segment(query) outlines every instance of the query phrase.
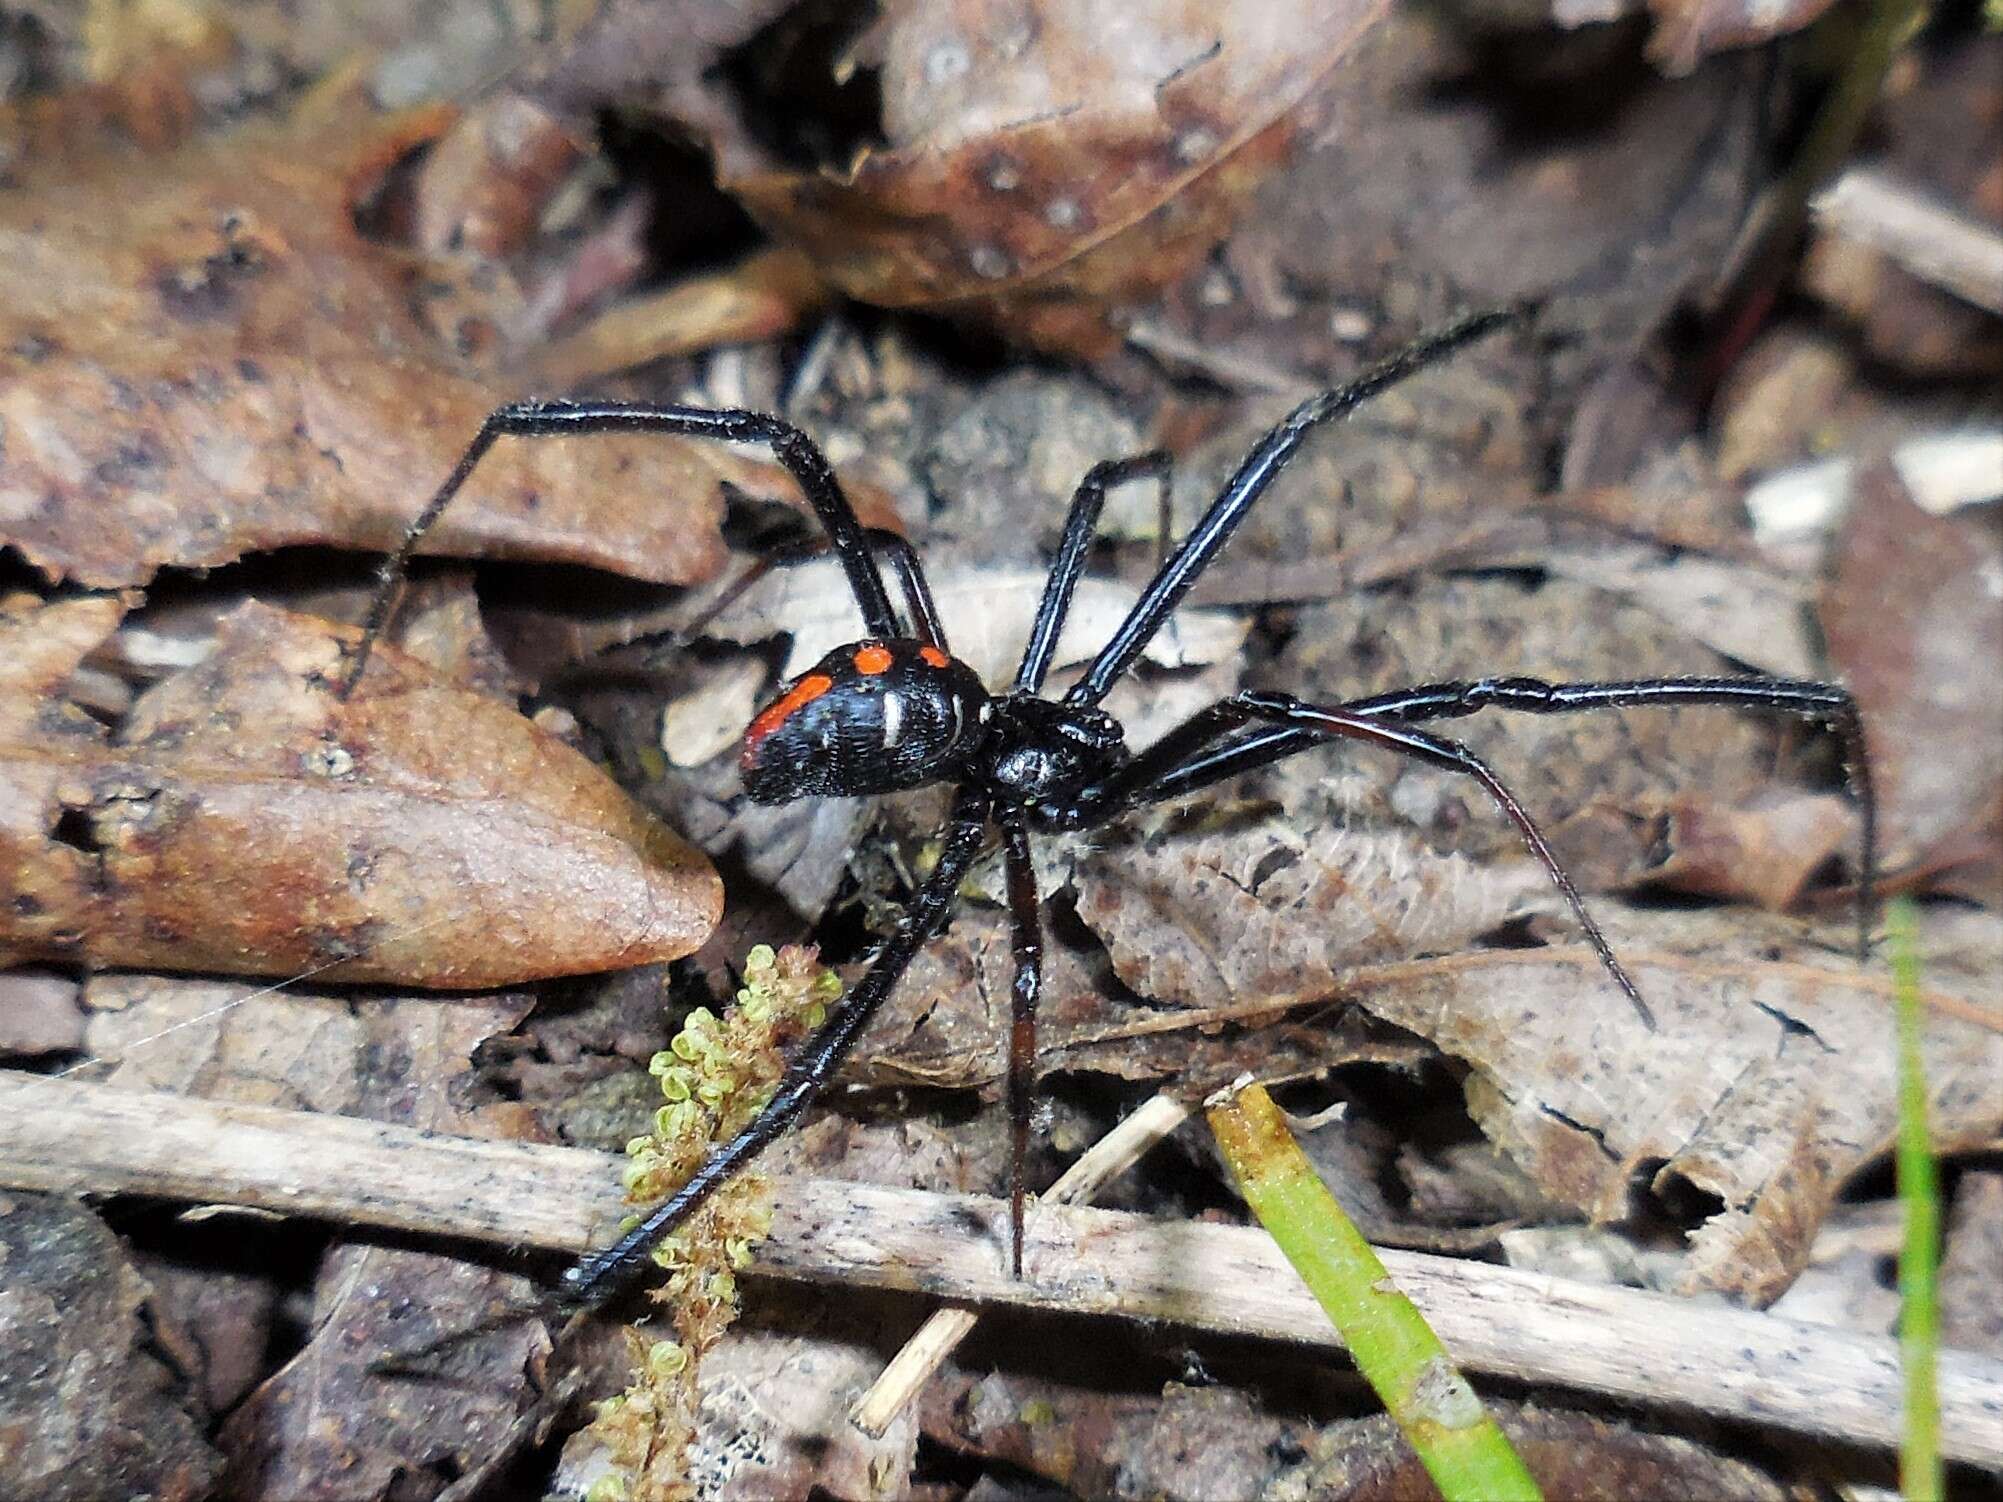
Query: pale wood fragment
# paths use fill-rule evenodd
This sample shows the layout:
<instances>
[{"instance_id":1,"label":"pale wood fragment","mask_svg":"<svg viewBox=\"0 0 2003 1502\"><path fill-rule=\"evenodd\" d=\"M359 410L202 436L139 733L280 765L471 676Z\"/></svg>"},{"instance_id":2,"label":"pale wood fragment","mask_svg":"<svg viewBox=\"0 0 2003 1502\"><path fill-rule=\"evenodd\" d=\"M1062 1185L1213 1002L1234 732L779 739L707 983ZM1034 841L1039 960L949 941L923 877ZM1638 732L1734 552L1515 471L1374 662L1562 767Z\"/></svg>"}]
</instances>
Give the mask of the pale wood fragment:
<instances>
[{"instance_id":1,"label":"pale wood fragment","mask_svg":"<svg viewBox=\"0 0 2003 1502\"><path fill-rule=\"evenodd\" d=\"M132 1092L49 1077L0 1072L0 1184L19 1188L157 1197L248 1206L354 1224L572 1252L610 1234L623 1211L614 1158L585 1150L463 1139L356 1119ZM1069 1315L1115 1315L1337 1350L1335 1335L1262 1230L1040 1204L1027 1224L1025 1278L1008 1276L1005 1202L823 1180L777 1179L773 1238L760 1250L757 1271L774 1277L915 1291L963 1302L1009 1304ZM1890 1446L1898 1439L1901 1388L1897 1346L1890 1340L1725 1306L1418 1253L1384 1250L1383 1260L1466 1370L1864 1443ZM2003 1466L2003 1360L1947 1350L1940 1359L1942 1450L1951 1459Z\"/></svg>"}]
</instances>

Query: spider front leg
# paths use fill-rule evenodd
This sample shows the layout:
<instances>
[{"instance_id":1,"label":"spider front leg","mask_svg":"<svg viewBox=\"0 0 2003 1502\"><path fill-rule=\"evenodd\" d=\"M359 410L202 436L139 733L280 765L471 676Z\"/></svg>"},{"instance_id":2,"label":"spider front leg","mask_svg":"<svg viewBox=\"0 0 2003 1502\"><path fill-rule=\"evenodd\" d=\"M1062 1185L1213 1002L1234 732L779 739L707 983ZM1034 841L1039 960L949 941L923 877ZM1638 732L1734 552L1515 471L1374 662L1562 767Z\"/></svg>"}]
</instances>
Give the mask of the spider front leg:
<instances>
[{"instance_id":1,"label":"spider front leg","mask_svg":"<svg viewBox=\"0 0 2003 1502\"><path fill-rule=\"evenodd\" d=\"M1161 566L1137 602L1080 679L1065 695L1065 703L1081 707L1095 706L1134 663L1174 609L1229 540L1254 505L1317 429L1350 413L1359 405L1499 327L1524 319L1527 310L1519 307L1478 312L1415 340L1348 383L1305 400L1264 435L1175 551Z\"/></svg>"},{"instance_id":2,"label":"spider front leg","mask_svg":"<svg viewBox=\"0 0 2003 1502\"><path fill-rule=\"evenodd\" d=\"M884 638L897 637L900 629L865 533L824 455L805 433L776 417L747 411L621 402L528 401L503 406L489 415L447 478L411 523L397 547L383 562L352 666L338 693L345 700L364 675L374 644L387 622L410 558L494 443L503 436L546 437L623 432L670 434L764 445L798 482L837 552L869 633Z\"/></svg>"},{"instance_id":3,"label":"spider front leg","mask_svg":"<svg viewBox=\"0 0 2003 1502\"><path fill-rule=\"evenodd\" d=\"M950 918L958 887L983 845L992 800L986 792L964 789L956 799L936 866L913 899L904 921L835 1015L792 1059L770 1103L743 1131L714 1151L693 1176L616 1243L582 1258L562 1273L557 1296L568 1309L588 1308L608 1300L644 1271L654 1246L786 1130L825 1091L922 946L944 928Z\"/></svg>"},{"instance_id":4,"label":"spider front leg","mask_svg":"<svg viewBox=\"0 0 2003 1502\"><path fill-rule=\"evenodd\" d=\"M1178 727L1102 783L1086 791L1063 823L1072 828L1102 822L1130 808L1180 795L1334 739L1358 740L1474 778L1508 817L1563 896L1607 972L1647 1027L1654 1029L1654 1016L1532 818L1487 764L1460 743L1360 713L1347 706L1318 708L1286 695L1246 691L1219 702ZM1249 735L1237 735L1248 726L1258 727Z\"/></svg>"},{"instance_id":5,"label":"spider front leg","mask_svg":"<svg viewBox=\"0 0 2003 1502\"><path fill-rule=\"evenodd\" d=\"M1095 464L1082 479L1070 502L1057 555L1047 578L1015 681L1017 693L1039 694L1045 681L1108 491L1131 481L1153 477L1159 485L1158 507L1161 547L1166 548L1169 525L1173 459L1164 451L1153 452Z\"/></svg>"}]
</instances>

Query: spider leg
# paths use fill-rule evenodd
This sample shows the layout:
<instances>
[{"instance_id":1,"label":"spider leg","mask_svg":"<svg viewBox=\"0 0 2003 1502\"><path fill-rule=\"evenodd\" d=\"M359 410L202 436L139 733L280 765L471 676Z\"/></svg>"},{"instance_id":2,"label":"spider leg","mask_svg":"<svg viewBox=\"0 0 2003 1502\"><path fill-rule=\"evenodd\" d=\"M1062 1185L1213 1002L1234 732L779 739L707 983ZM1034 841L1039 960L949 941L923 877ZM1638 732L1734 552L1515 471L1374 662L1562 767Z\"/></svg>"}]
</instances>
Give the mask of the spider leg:
<instances>
[{"instance_id":1,"label":"spider leg","mask_svg":"<svg viewBox=\"0 0 2003 1502\"><path fill-rule=\"evenodd\" d=\"M1003 836L1008 898L1012 919L1015 968L1007 1088L1010 1134L1011 1275L1022 1277L1026 1160L1030 1131L1036 1045L1036 1011L1040 989L1043 944L1037 887L1026 825L1020 813L1010 808L996 816Z\"/></svg>"},{"instance_id":2,"label":"spider leg","mask_svg":"<svg viewBox=\"0 0 2003 1502\"><path fill-rule=\"evenodd\" d=\"M1015 681L1016 692L1039 693L1049 669L1108 491L1132 480L1153 477L1158 480L1162 546L1166 547L1173 460L1165 451L1153 452L1095 464L1080 482L1069 505L1058 552L1046 582Z\"/></svg>"},{"instance_id":3,"label":"spider leg","mask_svg":"<svg viewBox=\"0 0 2003 1502\"><path fill-rule=\"evenodd\" d=\"M783 1132L824 1092L919 950L948 923L958 886L983 844L992 799L985 791L961 790L944 831L944 845L935 868L914 897L904 922L831 1020L811 1038L790 1063L770 1103L740 1134L718 1147L687 1182L612 1246L587 1254L562 1274L557 1297L566 1308L591 1308L613 1296L646 1266L655 1245Z\"/></svg>"},{"instance_id":4,"label":"spider leg","mask_svg":"<svg viewBox=\"0 0 2003 1502\"><path fill-rule=\"evenodd\" d=\"M918 555L907 539L884 528L867 528L864 534L871 552L880 560L887 560L897 574L916 639L949 651L944 630ZM775 569L792 567L824 557L834 545L827 537L775 549L750 564L724 590L685 625L674 632L674 640L687 640L698 636L756 584ZM901 625L895 636L906 634Z\"/></svg>"},{"instance_id":5,"label":"spider leg","mask_svg":"<svg viewBox=\"0 0 2003 1502\"><path fill-rule=\"evenodd\" d=\"M1171 797L1337 737L1373 744L1475 779L1510 820L1560 892L1605 968L1647 1027L1655 1027L1653 1015L1532 818L1487 764L1459 743L1396 723L1358 713L1346 706L1318 707L1286 695L1249 691L1228 698L1194 716L1079 800L1092 809L1088 820L1095 823L1126 808ZM1251 735L1227 740L1246 726L1261 727Z\"/></svg>"},{"instance_id":6,"label":"spider leg","mask_svg":"<svg viewBox=\"0 0 2003 1502\"><path fill-rule=\"evenodd\" d=\"M1136 659L1270 484L1291 460L1312 431L1498 327L1523 317L1522 309L1504 309L1473 314L1417 340L1347 384L1307 399L1266 433L1158 573L1078 683L1065 695L1065 703L1095 706Z\"/></svg>"},{"instance_id":7,"label":"spider leg","mask_svg":"<svg viewBox=\"0 0 2003 1502\"><path fill-rule=\"evenodd\" d=\"M1344 702L1340 707L1347 714L1410 723L1470 715L1488 707L1547 715L1621 707L1719 706L1790 714L1822 724L1840 736L1848 784L1859 806L1861 824L1856 915L1858 960L1867 960L1877 881L1877 803L1861 718L1854 698L1840 686L1822 682L1755 677L1737 678L1689 677L1555 684L1525 676L1436 683ZM1319 743L1324 737L1317 730L1268 724L1234 740L1219 743L1217 730L1203 726L1199 715L1138 757L1156 776L1149 799L1168 798L1283 758Z\"/></svg>"},{"instance_id":8,"label":"spider leg","mask_svg":"<svg viewBox=\"0 0 2003 1502\"><path fill-rule=\"evenodd\" d=\"M1841 686L1823 682L1760 677L1733 678L1683 677L1557 684L1529 677L1502 677L1428 685L1348 702L1343 707L1351 713L1392 718L1408 723L1468 715L1489 707L1543 715L1611 708L1711 705L1771 711L1810 719L1835 732L1841 740L1846 782L1859 807L1861 823L1856 912L1858 959L1867 960L1877 877L1877 802L1861 717L1855 698Z\"/></svg>"},{"instance_id":9,"label":"spider leg","mask_svg":"<svg viewBox=\"0 0 2003 1502\"><path fill-rule=\"evenodd\" d=\"M746 411L621 402L530 401L506 405L489 414L457 464L410 525L395 550L384 559L352 667L338 694L348 698L364 673L375 642L388 619L411 556L496 440L505 436L540 437L621 432L673 434L764 444L800 485L835 547L870 633L885 637L898 636L898 623L863 530L824 455L805 433L778 418Z\"/></svg>"}]
</instances>

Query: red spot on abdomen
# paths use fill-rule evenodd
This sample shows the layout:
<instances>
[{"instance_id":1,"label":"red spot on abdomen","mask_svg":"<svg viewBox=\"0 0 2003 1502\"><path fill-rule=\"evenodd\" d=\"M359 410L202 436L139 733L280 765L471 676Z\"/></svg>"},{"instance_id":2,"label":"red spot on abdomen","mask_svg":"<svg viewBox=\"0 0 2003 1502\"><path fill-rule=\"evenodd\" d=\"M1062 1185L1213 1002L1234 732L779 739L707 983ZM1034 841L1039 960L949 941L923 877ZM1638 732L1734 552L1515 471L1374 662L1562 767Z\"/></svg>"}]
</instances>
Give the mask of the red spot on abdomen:
<instances>
[{"instance_id":1,"label":"red spot on abdomen","mask_svg":"<svg viewBox=\"0 0 2003 1502\"><path fill-rule=\"evenodd\" d=\"M950 664L951 660L947 654L935 647L927 645L920 648L920 657L932 667L940 669L946 668Z\"/></svg>"},{"instance_id":2,"label":"red spot on abdomen","mask_svg":"<svg viewBox=\"0 0 2003 1502\"><path fill-rule=\"evenodd\" d=\"M880 645L867 645L857 650L852 659L855 668L865 676L879 675L889 670L894 660L891 651Z\"/></svg>"},{"instance_id":3,"label":"red spot on abdomen","mask_svg":"<svg viewBox=\"0 0 2003 1502\"><path fill-rule=\"evenodd\" d=\"M758 743L775 731L795 712L824 694L833 686L833 680L825 674L811 674L801 679L787 692L758 715L745 731L743 757L748 760L754 752Z\"/></svg>"}]
</instances>

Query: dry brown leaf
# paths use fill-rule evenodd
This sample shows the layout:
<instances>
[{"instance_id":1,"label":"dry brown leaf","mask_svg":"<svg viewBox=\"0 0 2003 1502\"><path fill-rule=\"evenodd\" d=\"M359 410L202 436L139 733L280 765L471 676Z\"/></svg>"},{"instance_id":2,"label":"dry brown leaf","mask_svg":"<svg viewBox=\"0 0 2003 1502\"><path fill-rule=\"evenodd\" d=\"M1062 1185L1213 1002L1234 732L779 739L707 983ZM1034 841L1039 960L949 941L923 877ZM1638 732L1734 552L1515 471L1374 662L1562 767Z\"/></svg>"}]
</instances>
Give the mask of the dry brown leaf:
<instances>
[{"instance_id":1,"label":"dry brown leaf","mask_svg":"<svg viewBox=\"0 0 2003 1502\"><path fill-rule=\"evenodd\" d=\"M1844 925L1838 920L1807 949L1801 925L1740 910L1639 913L1601 902L1598 916L1659 1019L1656 1032L1643 1028L1585 946L1476 953L1365 970L1349 977L1342 995L1379 1018L1422 1035L1473 1068L1465 1089L1477 1122L1551 1196L1601 1220L1627 1216L1638 1175L1660 1192L1685 1185L1722 1203L1691 1237L1682 1291L1719 1290L1762 1304L1779 1295L1803 1264L1820 1220L1849 1177L1889 1150L1895 1124L1889 980L1877 966L1861 972L1844 951ZM1938 1150L1953 1151L1990 1140L2003 1124L2003 1016L1993 1004L1993 978L2003 955L2003 924L1985 915L1948 913L1930 918L1925 938L1927 1110Z\"/></svg>"},{"instance_id":2,"label":"dry brown leaf","mask_svg":"<svg viewBox=\"0 0 2003 1502\"><path fill-rule=\"evenodd\" d=\"M432 1358L441 1380L422 1382L377 1372L373 1364L520 1304L523 1279L440 1256L372 1246L334 1246L317 1274L308 1338L302 1350L234 1408L218 1439L228 1457L231 1494L335 1499L400 1497L411 1474L462 1474L496 1445L526 1399L530 1373L548 1351L546 1333L533 1322L514 1321L485 1339ZM532 1003L521 993L453 1000L250 989L216 981L128 975L96 978L87 984L88 1049L111 1069L109 1082L129 1089L348 1114L465 1135L511 1138L539 1135L530 1107L489 1099L471 1083L473 1050L522 1022Z\"/></svg>"},{"instance_id":3,"label":"dry brown leaf","mask_svg":"<svg viewBox=\"0 0 2003 1502\"><path fill-rule=\"evenodd\" d=\"M209 1496L222 1463L175 1392L173 1378L157 1359L140 1311L150 1292L110 1230L91 1211L58 1197L9 1191L0 1195L0 1478L7 1495L53 1502L89 1502L108 1496L157 1498L162 1502L193 1502Z\"/></svg>"},{"instance_id":4,"label":"dry brown leaf","mask_svg":"<svg viewBox=\"0 0 2003 1502\"><path fill-rule=\"evenodd\" d=\"M1457 857L1437 857L1410 833L1327 828L1305 838L1272 820L1247 829L1152 839L1117 832L1079 861L1076 872L1078 914L1106 944L1121 981L1154 1002L1193 1008L1282 997L1332 996L1350 967L1423 954L1457 952L1541 900L1548 880L1529 860L1478 865Z\"/></svg>"},{"instance_id":5,"label":"dry brown leaf","mask_svg":"<svg viewBox=\"0 0 2003 1502\"><path fill-rule=\"evenodd\" d=\"M881 305L939 307L987 318L1035 344L1092 355L1117 344L1109 307L1179 278L1224 235L1253 187L1283 159L1302 123L1296 114L1321 78L1385 9L1379 0L1303 0L1220 7L1169 1L1054 5L1043 0L967 0L945 7L898 0L850 52L848 62L880 65L884 145L819 174L778 167L740 131L713 136L721 183L778 239L807 251L830 280L852 296Z\"/></svg>"},{"instance_id":6,"label":"dry brown leaf","mask_svg":"<svg viewBox=\"0 0 2003 1502\"><path fill-rule=\"evenodd\" d=\"M950 1371L931 1384L921 1398L925 1436L943 1448L1020 1467L1082 1497L1156 1497L1187 1502L1258 1495L1313 1438L1312 1426L1300 1419L1269 1414L1244 1393L1228 1387L1198 1387L1169 1382L1159 1394L1102 1390L1083 1374L1071 1381L1004 1369L983 1375Z\"/></svg>"},{"instance_id":7,"label":"dry brown leaf","mask_svg":"<svg viewBox=\"0 0 2003 1502\"><path fill-rule=\"evenodd\" d=\"M803 671L829 651L856 638L861 627L854 596L834 560L819 561L774 571L705 628L705 635L747 644L790 633L791 643L782 673L788 677ZM955 654L993 687L1011 682L1041 596L1044 569L951 568L931 574L931 588ZM1180 610L1146 646L1144 659L1163 667L1186 667L1232 658L1245 641L1251 623L1243 617L1217 610ZM1091 659L1130 610L1140 591L1131 585L1088 577L1079 581L1052 664L1057 669Z\"/></svg>"},{"instance_id":8,"label":"dry brown leaf","mask_svg":"<svg viewBox=\"0 0 2003 1502\"><path fill-rule=\"evenodd\" d=\"M1780 1502L1798 1493L1759 1469L1680 1436L1643 1432L1595 1415L1489 1399L1486 1405L1544 1494L1584 1502L1619 1502L1641 1496L1664 1502L1705 1502L1728 1496L1746 1502ZM1261 1502L1302 1502L1339 1498L1346 1502L1419 1502L1440 1495L1409 1443L1388 1414L1329 1426L1316 1440L1313 1459L1284 1474L1260 1493Z\"/></svg>"},{"instance_id":9,"label":"dry brown leaf","mask_svg":"<svg viewBox=\"0 0 2003 1502\"><path fill-rule=\"evenodd\" d=\"M482 1041L514 1029L527 1015L532 1003L519 993L452 999L344 995L295 987L277 990L217 980L128 974L93 977L85 986L86 1048L109 1083L132 1089L377 1119L504 1138L534 1137L514 1102L473 1107L464 1088L469 1056Z\"/></svg>"},{"instance_id":10,"label":"dry brown leaf","mask_svg":"<svg viewBox=\"0 0 2003 1502\"><path fill-rule=\"evenodd\" d=\"M1947 45L1911 46L1890 71L1872 117L1873 167L1920 195L1993 233L2003 229L2003 36L1991 28L1955 36ZM1825 222L1815 226L1799 273L1805 288L1846 318L1875 362L1923 380L1993 376L2003 368L2003 329L1993 315L1909 272L1878 246L1849 237Z\"/></svg>"},{"instance_id":11,"label":"dry brown leaf","mask_svg":"<svg viewBox=\"0 0 2003 1502\"><path fill-rule=\"evenodd\" d=\"M1723 899L1749 899L1775 912L1792 907L1818 868L1831 857L1854 847L1858 813L1843 796L1768 789L1736 804L1724 804L1701 794L1677 799L1666 814L1662 857L1636 870L1633 880Z\"/></svg>"},{"instance_id":12,"label":"dry brown leaf","mask_svg":"<svg viewBox=\"0 0 2003 1502\"><path fill-rule=\"evenodd\" d=\"M1197 1096L1223 1085L1250 1068L1272 1081L1300 1078L1352 1059L1387 1061L1381 1041L1330 1032L1321 994L1298 992L1188 1007L1151 1005L1152 998L1119 999L1117 983L1098 954L1063 942L1057 930L1046 935L1037 1073L1090 1073L1123 1080L1171 1082L1179 1092ZM993 1089L1006 1075L1009 997L1014 965L1011 928L999 908L963 905L949 932L926 946L864 1038L852 1066L855 1077L873 1084ZM1005 1161L999 1148L990 1164Z\"/></svg>"},{"instance_id":13,"label":"dry brown leaf","mask_svg":"<svg viewBox=\"0 0 2003 1502\"><path fill-rule=\"evenodd\" d=\"M526 248L556 188L584 156L585 146L573 130L534 100L505 89L481 101L441 133L418 168L412 192L415 246L428 255L463 255L495 261Z\"/></svg>"},{"instance_id":14,"label":"dry brown leaf","mask_svg":"<svg viewBox=\"0 0 2003 1502\"><path fill-rule=\"evenodd\" d=\"M425 1382L371 1371L371 1363L399 1351L414 1350L519 1303L522 1279L442 1256L361 1245L335 1247L320 1269L310 1319L314 1335L308 1345L228 1416L218 1440L230 1457L227 1482L230 1495L297 1499L301 1502L367 1502L409 1496L412 1481L430 1477L425 1496L483 1460L501 1444L526 1398L529 1367L548 1351L547 1335L533 1322L513 1321L495 1334L434 1357L438 1377Z\"/></svg>"},{"instance_id":15,"label":"dry brown leaf","mask_svg":"<svg viewBox=\"0 0 2003 1502\"><path fill-rule=\"evenodd\" d=\"M829 303L830 291L807 256L789 248L756 253L724 271L686 278L656 292L621 299L602 314L529 353L527 359L542 384L559 390L591 377L722 345L770 340L794 330Z\"/></svg>"},{"instance_id":16,"label":"dry brown leaf","mask_svg":"<svg viewBox=\"0 0 2003 1502\"><path fill-rule=\"evenodd\" d=\"M583 757L501 704L440 682L398 652L379 652L361 689L345 704L330 692L354 633L252 605L226 619L215 655L142 696L114 739L61 696L78 661L117 624L119 602L95 597L0 618L0 774L10 789L0 830L0 945L10 955L114 966L330 977L461 988L624 966L682 955L699 945L718 919L722 888L703 857L645 814Z\"/></svg>"},{"instance_id":17,"label":"dry brown leaf","mask_svg":"<svg viewBox=\"0 0 2003 1502\"><path fill-rule=\"evenodd\" d=\"M83 1040L83 1017L79 1008L77 983L73 978L37 967L17 967L0 972L0 1055L29 1056L76 1049Z\"/></svg>"},{"instance_id":18,"label":"dry brown leaf","mask_svg":"<svg viewBox=\"0 0 2003 1502\"><path fill-rule=\"evenodd\" d=\"M1728 665L1654 612L1597 589L1557 578L1530 589L1503 578L1419 580L1407 593L1356 595L1305 611L1271 681L1311 701L1329 702L1415 684L1521 673L1558 682L1726 672ZM1682 709L1535 716L1492 712L1438 727L1486 761L1542 827L1564 865L1585 890L1621 885L1655 855L1656 818L1677 800L1700 794L1727 807L1774 785L1775 721L1718 710ZM1360 748L1306 751L1266 775L1290 813L1303 827L1337 817L1411 826L1437 848L1481 859L1519 857L1519 835L1469 777Z\"/></svg>"},{"instance_id":19,"label":"dry brown leaf","mask_svg":"<svg viewBox=\"0 0 2003 1502\"><path fill-rule=\"evenodd\" d=\"M1667 82L1644 66L1633 29L1595 26L1563 36L1543 32L1532 46L1472 44L1462 14L1402 5L1364 34L1316 102L1322 119L1295 162L1261 189L1221 255L1175 288L1162 313L1186 344L1300 372L1353 370L1360 349L1383 349L1456 308L1524 298L1540 300L1540 352L1520 363L1516 386L1552 417L1568 413L1578 392L1612 362L1628 358L1691 286L1709 275L1735 232L1760 155L1758 71L1728 61ZM1567 483L1620 483L1635 477L1625 464L1574 475Z\"/></svg>"},{"instance_id":20,"label":"dry brown leaf","mask_svg":"<svg viewBox=\"0 0 2003 1502\"><path fill-rule=\"evenodd\" d=\"M361 237L355 205L396 158L436 136L450 116L440 112L378 119L344 106L329 118L250 128L146 161L115 153L0 193L0 415L7 441L0 477L0 537L50 577L103 586L143 582L162 565L213 566L258 549L314 543L381 551L391 545L494 407L519 393L485 379L438 345L415 314L426 276L424 264ZM782 471L720 445L670 438L615 437L584 442L502 443L425 544L430 552L572 561L650 580L683 583L709 578L723 565L721 480L761 494L795 495Z\"/></svg>"},{"instance_id":21,"label":"dry brown leaf","mask_svg":"<svg viewBox=\"0 0 2003 1502\"><path fill-rule=\"evenodd\" d=\"M2003 1173L1970 1171L1962 1175L1955 1189L1953 1207L1946 1230L1940 1270L1941 1336L1943 1345L1995 1355L2003 1354L2003 1303L1996 1296L2003 1283Z\"/></svg>"},{"instance_id":22,"label":"dry brown leaf","mask_svg":"<svg viewBox=\"0 0 2003 1502\"><path fill-rule=\"evenodd\" d=\"M1819 611L1832 656L1860 704L1878 789L1883 844L1890 863L1934 868L1950 847L1965 870L1956 880L1994 888L2003 851L2003 677L1994 668L2003 655L2003 550L1978 517L1931 515L1913 503L1894 466L1883 460L1861 469L1840 537L1836 574Z\"/></svg>"}]
</instances>

